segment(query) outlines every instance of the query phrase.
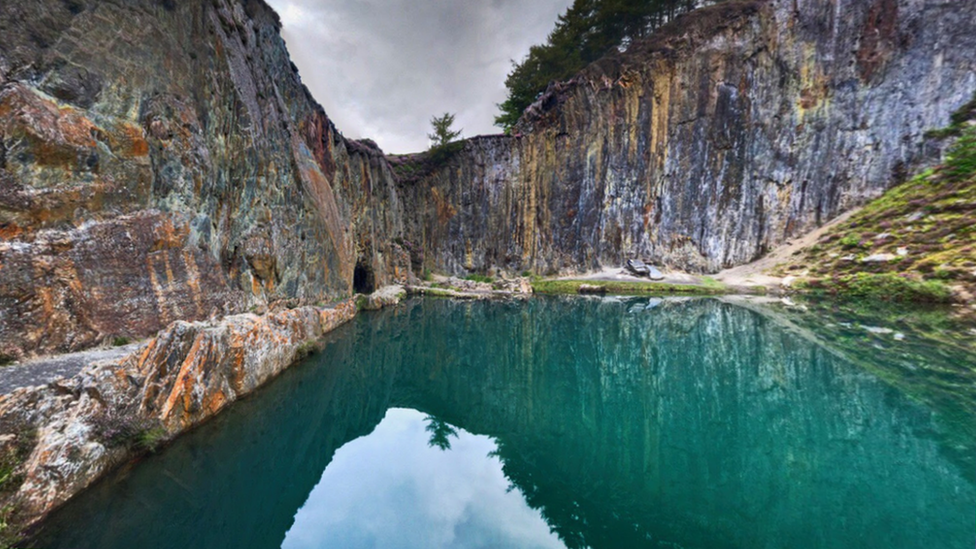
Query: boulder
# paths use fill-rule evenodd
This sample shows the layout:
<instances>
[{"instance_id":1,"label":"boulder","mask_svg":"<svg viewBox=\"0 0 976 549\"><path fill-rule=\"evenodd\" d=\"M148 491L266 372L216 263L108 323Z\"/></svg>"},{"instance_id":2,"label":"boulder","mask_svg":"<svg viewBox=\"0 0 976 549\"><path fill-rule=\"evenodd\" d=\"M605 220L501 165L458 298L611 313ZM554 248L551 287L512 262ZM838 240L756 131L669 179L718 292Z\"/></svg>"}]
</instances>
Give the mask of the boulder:
<instances>
[{"instance_id":1,"label":"boulder","mask_svg":"<svg viewBox=\"0 0 976 549\"><path fill-rule=\"evenodd\" d=\"M650 275L650 267L648 266L640 260L636 259L632 259L627 261L625 265L625 269L630 273L636 276L642 277Z\"/></svg>"},{"instance_id":2,"label":"boulder","mask_svg":"<svg viewBox=\"0 0 976 549\"><path fill-rule=\"evenodd\" d=\"M665 279L665 277L661 271L655 267L649 265L638 259L627 260L625 266L625 270L632 275L640 277L646 277L656 281Z\"/></svg>"}]
</instances>

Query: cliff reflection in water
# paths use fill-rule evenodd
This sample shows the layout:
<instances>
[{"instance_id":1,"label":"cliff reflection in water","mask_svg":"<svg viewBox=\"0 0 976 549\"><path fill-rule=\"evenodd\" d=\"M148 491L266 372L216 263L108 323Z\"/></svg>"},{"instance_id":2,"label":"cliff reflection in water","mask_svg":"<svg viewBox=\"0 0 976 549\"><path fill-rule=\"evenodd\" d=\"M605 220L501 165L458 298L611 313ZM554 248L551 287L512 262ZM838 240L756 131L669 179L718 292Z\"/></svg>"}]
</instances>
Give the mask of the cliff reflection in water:
<instances>
[{"instance_id":1,"label":"cliff reflection in water","mask_svg":"<svg viewBox=\"0 0 976 549\"><path fill-rule=\"evenodd\" d=\"M389 408L412 408L472 433L494 437L505 474L568 547L801 548L967 548L976 537L976 489L958 457L973 450L958 443L974 424L953 405L949 420L937 400L912 399L865 368L866 353L851 364L844 354L783 328L779 319L715 300L664 301L655 299L540 299L518 304L460 303L437 300L412 301L397 310L365 315L331 335L326 350L224 416L72 503L48 524L43 547L231 547L278 548L338 447L373 430ZM957 392L975 390L959 382Z\"/></svg>"}]
</instances>

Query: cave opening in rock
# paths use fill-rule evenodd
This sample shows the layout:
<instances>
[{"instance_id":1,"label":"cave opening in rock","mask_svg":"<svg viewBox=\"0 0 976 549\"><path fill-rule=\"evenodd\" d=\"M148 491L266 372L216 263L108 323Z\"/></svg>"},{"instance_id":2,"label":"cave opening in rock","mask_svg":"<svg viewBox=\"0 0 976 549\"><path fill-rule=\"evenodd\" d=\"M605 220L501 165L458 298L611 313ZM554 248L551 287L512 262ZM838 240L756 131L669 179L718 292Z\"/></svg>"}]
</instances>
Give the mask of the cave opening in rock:
<instances>
[{"instance_id":1,"label":"cave opening in rock","mask_svg":"<svg viewBox=\"0 0 976 549\"><path fill-rule=\"evenodd\" d=\"M360 260L355 266L353 283L354 291L361 294L372 294L375 290L375 275L370 265L364 260Z\"/></svg>"}]
</instances>

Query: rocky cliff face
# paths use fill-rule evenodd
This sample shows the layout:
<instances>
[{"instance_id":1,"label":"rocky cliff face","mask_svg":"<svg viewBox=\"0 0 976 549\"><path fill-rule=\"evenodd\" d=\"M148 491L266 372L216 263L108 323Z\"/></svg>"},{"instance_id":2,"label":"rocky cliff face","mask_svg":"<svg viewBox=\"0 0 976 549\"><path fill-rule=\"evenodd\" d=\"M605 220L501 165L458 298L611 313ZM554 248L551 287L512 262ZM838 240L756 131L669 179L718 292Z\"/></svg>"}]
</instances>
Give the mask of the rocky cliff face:
<instances>
[{"instance_id":1,"label":"rocky cliff face","mask_svg":"<svg viewBox=\"0 0 976 549\"><path fill-rule=\"evenodd\" d=\"M216 0L212 2L47 0L0 4L0 355L7 358L86 347L115 336L146 336L174 321L203 319L280 301L316 303L350 295L358 263L363 286L378 284L405 274L390 240L400 232L400 209L390 169L378 149L344 139L305 89L287 55L276 14L260 0Z\"/></svg>"},{"instance_id":2,"label":"rocky cliff face","mask_svg":"<svg viewBox=\"0 0 976 549\"><path fill-rule=\"evenodd\" d=\"M714 271L756 259L770 249L879 194L926 158L924 131L945 125L950 113L968 100L976 87L976 62L970 54L976 47L976 1L850 0L734 0L681 17L649 40L592 65L571 81L553 86L523 117L513 138L473 139L454 160L403 190L411 240L424 244L426 268L451 272L495 269L549 273L590 269L635 256L694 271Z\"/></svg>"},{"instance_id":3,"label":"rocky cliff face","mask_svg":"<svg viewBox=\"0 0 976 549\"><path fill-rule=\"evenodd\" d=\"M172 321L209 318L279 301L310 303L331 300L408 275L407 250L412 251L414 267L452 273L495 270L553 273L615 265L631 255L694 271L713 271L752 259L879 193L925 158L923 131L940 126L976 89L972 52L976 47L975 0L917 2L906 0L734 0L686 15L648 41L591 66L571 81L553 86L526 114L514 136L470 139L458 155L420 177L395 178L386 159L372 145L344 140L305 89L286 54L277 17L261 0L219 0L212 2L46 0L0 7L0 360L87 347L113 337L152 335Z\"/></svg>"}]
</instances>

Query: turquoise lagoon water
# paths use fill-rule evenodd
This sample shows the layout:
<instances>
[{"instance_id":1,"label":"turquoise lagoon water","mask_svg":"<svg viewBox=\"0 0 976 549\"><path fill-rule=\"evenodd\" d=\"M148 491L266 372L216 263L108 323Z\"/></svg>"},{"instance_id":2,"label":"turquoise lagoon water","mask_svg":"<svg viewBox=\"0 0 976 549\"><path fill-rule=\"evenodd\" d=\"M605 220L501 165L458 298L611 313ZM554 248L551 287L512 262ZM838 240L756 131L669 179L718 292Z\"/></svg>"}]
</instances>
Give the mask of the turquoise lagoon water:
<instances>
[{"instance_id":1,"label":"turquoise lagoon water","mask_svg":"<svg viewBox=\"0 0 976 549\"><path fill-rule=\"evenodd\" d=\"M519 303L463 303L434 299L410 301L397 309L364 315L328 336L326 348L212 422L96 486L54 515L34 542L36 547L112 549L269 548L629 548L952 549L973 547L976 540L976 396L972 349L938 332L916 334L903 327L816 313L799 314L714 300L598 299L552 298Z\"/></svg>"}]
</instances>

